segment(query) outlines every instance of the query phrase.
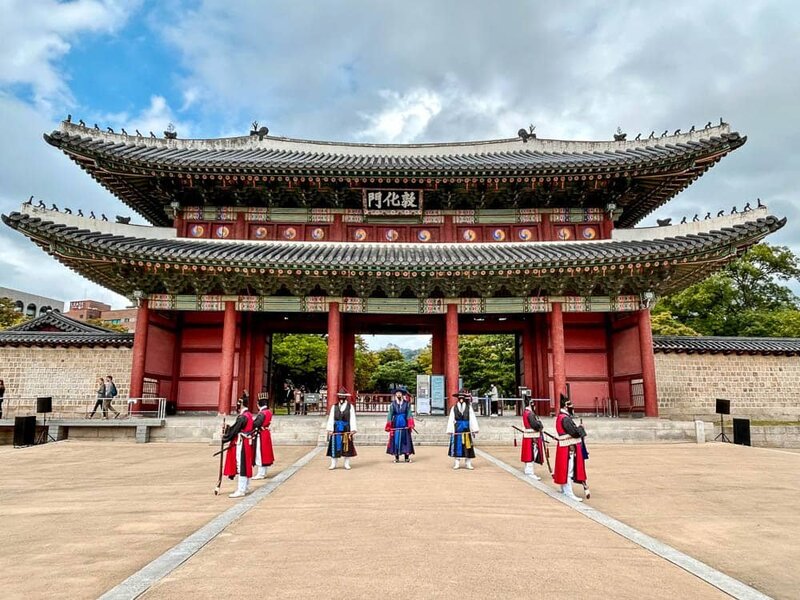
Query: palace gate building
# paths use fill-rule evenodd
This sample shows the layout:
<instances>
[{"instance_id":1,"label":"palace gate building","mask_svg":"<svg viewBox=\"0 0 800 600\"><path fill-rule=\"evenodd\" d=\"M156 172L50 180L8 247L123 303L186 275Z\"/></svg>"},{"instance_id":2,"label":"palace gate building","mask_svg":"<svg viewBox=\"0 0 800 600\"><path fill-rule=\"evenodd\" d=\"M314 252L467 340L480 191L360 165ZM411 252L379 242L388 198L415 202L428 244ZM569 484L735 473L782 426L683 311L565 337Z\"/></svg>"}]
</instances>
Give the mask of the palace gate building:
<instances>
[{"instance_id":1,"label":"palace gate building","mask_svg":"<svg viewBox=\"0 0 800 600\"><path fill-rule=\"evenodd\" d=\"M140 398L145 382L185 411L229 411L238 394L268 389L270 335L277 332L328 333L327 388L354 387L354 337L360 333L431 333L433 373L445 374L447 397L456 391L459 378L458 335L502 332L518 336L519 384L531 389L535 397L555 399L568 388L578 409L593 409L595 398L614 398L623 409L643 395L645 415L658 415L649 307L658 295L678 291L719 269L786 222L761 208L704 220L705 206L689 222L650 228L633 227L747 140L724 125L658 138L593 142L538 139L520 130L519 138L461 143L390 145L336 143L269 136L264 128L242 137L219 139L159 139L101 131L66 122L44 138L151 224L145 227L26 205L2 219L72 270L139 303L129 395Z\"/></svg>"}]
</instances>

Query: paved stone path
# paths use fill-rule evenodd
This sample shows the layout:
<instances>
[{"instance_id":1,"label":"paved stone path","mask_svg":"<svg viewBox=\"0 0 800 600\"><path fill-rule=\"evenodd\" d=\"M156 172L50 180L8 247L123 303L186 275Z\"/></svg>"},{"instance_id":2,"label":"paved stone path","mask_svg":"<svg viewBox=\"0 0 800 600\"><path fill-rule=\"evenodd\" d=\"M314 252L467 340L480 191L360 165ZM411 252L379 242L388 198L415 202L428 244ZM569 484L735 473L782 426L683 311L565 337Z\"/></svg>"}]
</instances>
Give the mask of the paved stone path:
<instances>
[{"instance_id":1,"label":"paved stone path","mask_svg":"<svg viewBox=\"0 0 800 600\"><path fill-rule=\"evenodd\" d=\"M327 460L318 457L146 594L145 598L211 597L254 594L253 580L232 577L233 565L240 565L265 585L256 592L259 597L292 598L510 598L550 597L555 598L677 598L717 598L728 597L697 578L589 520L483 460L477 459L475 471L453 471L442 447L421 447L414 464L393 464L379 447L361 448L352 471L327 471ZM571 572L578 560L583 568L577 578Z\"/></svg>"},{"instance_id":2,"label":"paved stone path","mask_svg":"<svg viewBox=\"0 0 800 600\"><path fill-rule=\"evenodd\" d=\"M599 510L775 598L799 598L800 585L800 549L800 455L785 451L723 444L633 445L592 445L590 441L587 468L592 496L590 504ZM519 449L508 446L485 448L493 455L513 466L519 466Z\"/></svg>"},{"instance_id":3,"label":"paved stone path","mask_svg":"<svg viewBox=\"0 0 800 600\"><path fill-rule=\"evenodd\" d=\"M204 444L137 444L121 442L67 442L20 449L0 447L0 596L5 600L15 598L96 598L192 533L235 502L224 496L214 497L213 492L219 464L211 456L217 448ZM308 451L309 447L280 447L275 450L280 462L272 474L276 474ZM223 492L231 492L234 484L225 480Z\"/></svg>"}]
</instances>

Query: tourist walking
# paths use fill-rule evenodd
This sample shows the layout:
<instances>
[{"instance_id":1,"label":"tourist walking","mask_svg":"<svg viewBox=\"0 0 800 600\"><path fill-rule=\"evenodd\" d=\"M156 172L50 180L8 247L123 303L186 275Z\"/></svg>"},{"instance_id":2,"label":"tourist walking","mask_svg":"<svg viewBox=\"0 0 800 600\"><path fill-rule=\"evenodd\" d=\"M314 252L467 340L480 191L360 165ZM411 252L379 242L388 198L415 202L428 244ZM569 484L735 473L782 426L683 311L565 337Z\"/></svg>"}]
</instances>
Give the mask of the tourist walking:
<instances>
[{"instance_id":1,"label":"tourist walking","mask_svg":"<svg viewBox=\"0 0 800 600\"><path fill-rule=\"evenodd\" d=\"M254 432L255 439L254 440L254 465L258 466L258 473L252 478L255 480L265 479L268 467L274 463L274 451L271 436L270 427L273 416L272 412L269 408L267 399L263 398L258 400L259 411L255 416L253 420Z\"/></svg>"},{"instance_id":2,"label":"tourist walking","mask_svg":"<svg viewBox=\"0 0 800 600\"><path fill-rule=\"evenodd\" d=\"M237 490L228 496L231 498L239 498L245 496L248 491L249 481L252 476L253 456L252 435L254 427L254 420L246 405L239 399L236 404L238 416L233 425L224 430L222 441L228 445L223 474L232 480L238 475Z\"/></svg>"},{"instance_id":3,"label":"tourist walking","mask_svg":"<svg viewBox=\"0 0 800 600\"><path fill-rule=\"evenodd\" d=\"M523 435L521 451L521 460L525 465L524 470L525 474L537 480L542 480L534 471L534 464L544 464L544 446L542 437L543 425L539 419L535 412L533 400L528 397L527 404L522 414L523 426Z\"/></svg>"},{"instance_id":4,"label":"tourist walking","mask_svg":"<svg viewBox=\"0 0 800 600\"><path fill-rule=\"evenodd\" d=\"M115 413L115 419L120 416L120 412L115 409L112 404L114 399L119 393L111 375L106 376L103 405L103 418L107 420L109 410Z\"/></svg>"},{"instance_id":5,"label":"tourist walking","mask_svg":"<svg viewBox=\"0 0 800 600\"><path fill-rule=\"evenodd\" d=\"M4 381L0 378L0 419L2 419L3 415L3 405L5 389Z\"/></svg>"},{"instance_id":6,"label":"tourist walking","mask_svg":"<svg viewBox=\"0 0 800 600\"><path fill-rule=\"evenodd\" d=\"M106 392L106 380L101 376L98 380L98 388L96 391L96 401L94 406L91 412L88 417L88 418L92 419L98 409L103 410Z\"/></svg>"},{"instance_id":7,"label":"tourist walking","mask_svg":"<svg viewBox=\"0 0 800 600\"><path fill-rule=\"evenodd\" d=\"M394 456L394 462L399 463L399 455L403 454L405 463L411 462L410 455L414 454L414 447L411 433L414 428L414 420L410 401L405 398L402 391L398 390L390 404L385 429L389 434L389 438L386 453Z\"/></svg>"},{"instance_id":8,"label":"tourist walking","mask_svg":"<svg viewBox=\"0 0 800 600\"><path fill-rule=\"evenodd\" d=\"M465 467L470 470L474 469L471 460L475 457L474 444L474 437L479 431L478 422L467 391L462 389L453 396L457 398L456 404L451 408L448 418L446 433L450 434L450 439L448 455L454 458L453 469L460 469L460 460L465 459Z\"/></svg>"},{"instance_id":9,"label":"tourist walking","mask_svg":"<svg viewBox=\"0 0 800 600\"><path fill-rule=\"evenodd\" d=\"M582 426L576 425L573 419L574 409L572 401L562 394L560 398L560 410L555 423L556 431L558 435L558 441L553 478L555 483L561 485L561 491L568 498L574 501L581 502L583 501L574 494L572 487L573 481L583 485L586 481L585 460L582 445L582 439L586 434Z\"/></svg>"},{"instance_id":10,"label":"tourist walking","mask_svg":"<svg viewBox=\"0 0 800 600\"><path fill-rule=\"evenodd\" d=\"M345 470L351 470L350 459L357 455L353 437L357 434L357 422L355 410L348 400L352 396L343 386L337 394L338 402L331 407L326 427L328 438L328 445L326 455L331 458L329 469L336 469L338 458L343 457Z\"/></svg>"},{"instance_id":11,"label":"tourist walking","mask_svg":"<svg viewBox=\"0 0 800 600\"><path fill-rule=\"evenodd\" d=\"M303 395L302 391L300 387L296 387L293 389L294 409L294 414L297 415L302 414L302 401Z\"/></svg>"}]
</instances>

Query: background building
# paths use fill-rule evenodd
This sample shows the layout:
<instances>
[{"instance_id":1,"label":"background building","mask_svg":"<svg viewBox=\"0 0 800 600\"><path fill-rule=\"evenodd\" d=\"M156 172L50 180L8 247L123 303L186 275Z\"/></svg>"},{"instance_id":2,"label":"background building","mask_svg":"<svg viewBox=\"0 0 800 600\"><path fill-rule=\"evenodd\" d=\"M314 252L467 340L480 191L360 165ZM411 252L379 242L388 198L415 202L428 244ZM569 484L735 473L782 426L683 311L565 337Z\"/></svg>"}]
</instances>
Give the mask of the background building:
<instances>
[{"instance_id":1,"label":"background building","mask_svg":"<svg viewBox=\"0 0 800 600\"><path fill-rule=\"evenodd\" d=\"M52 298L42 296L8 288L0 287L0 298L10 298L14 304L17 311L31 317L35 317L51 310L58 312L63 312L65 304L63 301Z\"/></svg>"},{"instance_id":2,"label":"background building","mask_svg":"<svg viewBox=\"0 0 800 600\"><path fill-rule=\"evenodd\" d=\"M98 301L88 300L79 300L70 302L69 311L65 314L71 318L84 321L90 319L100 319L103 312L111 309L110 305Z\"/></svg>"}]
</instances>

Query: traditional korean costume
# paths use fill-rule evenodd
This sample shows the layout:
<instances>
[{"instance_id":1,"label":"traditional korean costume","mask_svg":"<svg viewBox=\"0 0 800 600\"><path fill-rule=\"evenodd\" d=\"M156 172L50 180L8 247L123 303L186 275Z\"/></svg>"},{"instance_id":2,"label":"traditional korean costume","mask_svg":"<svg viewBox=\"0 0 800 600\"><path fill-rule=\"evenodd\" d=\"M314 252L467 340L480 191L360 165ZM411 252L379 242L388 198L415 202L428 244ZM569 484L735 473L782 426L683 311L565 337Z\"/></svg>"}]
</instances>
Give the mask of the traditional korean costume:
<instances>
[{"instance_id":1,"label":"traditional korean costume","mask_svg":"<svg viewBox=\"0 0 800 600\"><path fill-rule=\"evenodd\" d=\"M573 500L580 501L575 495L572 489L573 481L582 484L586 482L585 458L583 452L583 444L582 439L585 434L582 427L577 426L566 408L562 408L557 416L555 425L559 440L556 455L553 479L556 484L560 484L564 494Z\"/></svg>"},{"instance_id":2,"label":"traditional korean costume","mask_svg":"<svg viewBox=\"0 0 800 600\"><path fill-rule=\"evenodd\" d=\"M252 436L253 430L253 415L245 408L237 417L236 421L223 435L223 442L229 444L226 456L223 474L231 479L238 474L238 484L237 491L231 497L243 497L247 492L249 480L252 476L253 456Z\"/></svg>"},{"instance_id":3,"label":"traditional korean costume","mask_svg":"<svg viewBox=\"0 0 800 600\"><path fill-rule=\"evenodd\" d=\"M472 469L471 459L475 457L473 434L479 431L478 422L470 402L465 398L460 396L458 401L450 410L446 431L450 436L448 455L455 459L454 470L459 468L459 459L466 459L466 468Z\"/></svg>"},{"instance_id":4,"label":"traditional korean costume","mask_svg":"<svg viewBox=\"0 0 800 600\"><path fill-rule=\"evenodd\" d=\"M405 400L398 402L396 399L391 402L387 417L386 430L389 434L389 438L386 450L387 454L394 455L396 463L399 459L399 455L403 454L407 463L410 459L409 456L414 453L414 447L411 433L414 427L414 420L412 415L411 404Z\"/></svg>"},{"instance_id":5,"label":"traditional korean costume","mask_svg":"<svg viewBox=\"0 0 800 600\"><path fill-rule=\"evenodd\" d=\"M253 479L262 479L266 478L267 468L274 463L274 454L270 428L273 415L270 409L266 405L259 410L254 419L254 424L255 440L254 463L258 468L258 472Z\"/></svg>"},{"instance_id":6,"label":"traditional korean costume","mask_svg":"<svg viewBox=\"0 0 800 600\"><path fill-rule=\"evenodd\" d=\"M357 433L357 423L355 410L346 397L342 398L340 393L340 400L330 410L326 428L329 437L326 455L331 458L330 470L335 468L339 457L345 457L344 465L345 469L350 469L349 459L357 455L352 434Z\"/></svg>"},{"instance_id":7,"label":"traditional korean costume","mask_svg":"<svg viewBox=\"0 0 800 600\"><path fill-rule=\"evenodd\" d=\"M534 463L542 465L544 462L544 446L542 435L543 425L535 413L529 405L524 409L522 417L524 430L521 449L521 462L525 463L525 474L538 480L542 479L534 474Z\"/></svg>"}]
</instances>

